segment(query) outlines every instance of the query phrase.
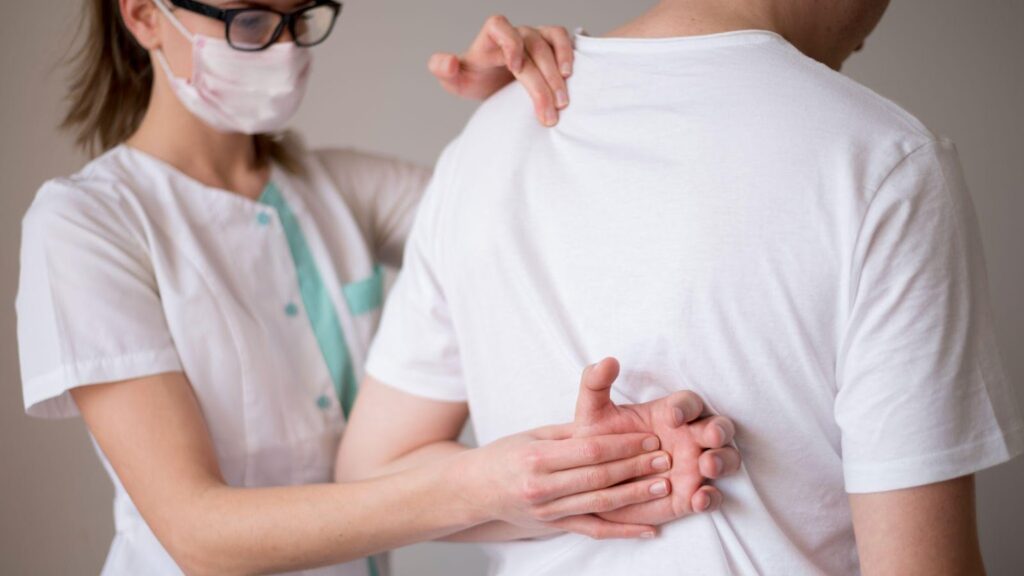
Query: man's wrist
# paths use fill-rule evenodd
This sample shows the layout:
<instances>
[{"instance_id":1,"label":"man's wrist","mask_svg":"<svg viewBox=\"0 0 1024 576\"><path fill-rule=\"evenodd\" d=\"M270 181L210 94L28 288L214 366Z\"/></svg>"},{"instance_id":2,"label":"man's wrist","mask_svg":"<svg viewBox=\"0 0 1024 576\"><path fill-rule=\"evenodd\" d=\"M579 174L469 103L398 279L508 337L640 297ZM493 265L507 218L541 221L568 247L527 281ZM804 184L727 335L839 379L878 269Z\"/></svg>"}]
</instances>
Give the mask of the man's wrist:
<instances>
[{"instance_id":1,"label":"man's wrist","mask_svg":"<svg viewBox=\"0 0 1024 576\"><path fill-rule=\"evenodd\" d=\"M496 519L486 503L487 499L485 493L489 488L481 478L478 462L474 457L477 451L468 448L438 463L444 490L448 496L448 502L452 502L452 512L467 529Z\"/></svg>"}]
</instances>

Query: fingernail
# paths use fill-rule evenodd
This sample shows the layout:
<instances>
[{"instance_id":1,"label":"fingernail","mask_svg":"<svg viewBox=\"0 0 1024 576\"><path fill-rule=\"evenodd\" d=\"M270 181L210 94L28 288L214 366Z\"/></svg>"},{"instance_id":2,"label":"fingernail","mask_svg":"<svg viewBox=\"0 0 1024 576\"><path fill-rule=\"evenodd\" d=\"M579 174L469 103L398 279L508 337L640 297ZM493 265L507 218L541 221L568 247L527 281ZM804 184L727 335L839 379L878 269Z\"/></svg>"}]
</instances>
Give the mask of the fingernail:
<instances>
[{"instance_id":1,"label":"fingernail","mask_svg":"<svg viewBox=\"0 0 1024 576\"><path fill-rule=\"evenodd\" d=\"M565 108L569 103L568 96L565 90L557 90L556 93L556 100L558 108Z\"/></svg>"},{"instance_id":2,"label":"fingernail","mask_svg":"<svg viewBox=\"0 0 1024 576\"><path fill-rule=\"evenodd\" d=\"M721 457L717 456L713 456L713 460L714 474L717 475L721 473L724 469L724 463Z\"/></svg>"},{"instance_id":3,"label":"fingernail","mask_svg":"<svg viewBox=\"0 0 1024 576\"><path fill-rule=\"evenodd\" d=\"M646 539L653 539L656 535L656 533L652 531L648 531L641 533L641 538Z\"/></svg>"},{"instance_id":4,"label":"fingernail","mask_svg":"<svg viewBox=\"0 0 1024 576\"><path fill-rule=\"evenodd\" d=\"M656 450L660 446L660 442L657 438L652 436L645 439L642 444L643 449L648 452Z\"/></svg>"},{"instance_id":5,"label":"fingernail","mask_svg":"<svg viewBox=\"0 0 1024 576\"><path fill-rule=\"evenodd\" d=\"M664 456L656 457L652 462L653 469L662 470L667 470L669 467L669 462L668 458Z\"/></svg>"},{"instance_id":6,"label":"fingernail","mask_svg":"<svg viewBox=\"0 0 1024 576\"><path fill-rule=\"evenodd\" d=\"M684 424L686 420L685 419L685 413L682 408L676 407L674 411L675 424L678 426Z\"/></svg>"},{"instance_id":7,"label":"fingernail","mask_svg":"<svg viewBox=\"0 0 1024 576\"><path fill-rule=\"evenodd\" d=\"M668 494L668 489L666 481L660 481L653 484L650 488L650 493L657 496L662 496Z\"/></svg>"},{"instance_id":8,"label":"fingernail","mask_svg":"<svg viewBox=\"0 0 1024 576\"><path fill-rule=\"evenodd\" d=\"M545 124L548 126L554 126L556 123L557 125L558 117L557 113L553 110L548 109L545 113Z\"/></svg>"},{"instance_id":9,"label":"fingernail","mask_svg":"<svg viewBox=\"0 0 1024 576\"><path fill-rule=\"evenodd\" d=\"M710 498L706 493L702 495L700 507L700 511L704 511L708 509L712 500Z\"/></svg>"},{"instance_id":10,"label":"fingernail","mask_svg":"<svg viewBox=\"0 0 1024 576\"><path fill-rule=\"evenodd\" d=\"M563 63L561 66L561 73L563 77L567 77L571 75L572 71L571 65L567 63Z\"/></svg>"},{"instance_id":11,"label":"fingernail","mask_svg":"<svg viewBox=\"0 0 1024 576\"><path fill-rule=\"evenodd\" d=\"M715 424L716 429L718 430L720 434L720 438L721 438L723 442L727 439L727 434L725 430L721 425L717 424Z\"/></svg>"}]
</instances>

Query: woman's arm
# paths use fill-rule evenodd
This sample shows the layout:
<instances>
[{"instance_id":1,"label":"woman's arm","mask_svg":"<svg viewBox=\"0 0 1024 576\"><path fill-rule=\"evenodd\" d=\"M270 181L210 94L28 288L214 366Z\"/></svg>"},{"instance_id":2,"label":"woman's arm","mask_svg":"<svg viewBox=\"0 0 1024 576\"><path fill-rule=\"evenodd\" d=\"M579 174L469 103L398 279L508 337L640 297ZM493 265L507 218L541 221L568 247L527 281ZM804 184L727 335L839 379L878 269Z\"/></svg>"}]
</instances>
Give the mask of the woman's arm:
<instances>
[{"instance_id":1,"label":"woman's arm","mask_svg":"<svg viewBox=\"0 0 1024 576\"><path fill-rule=\"evenodd\" d=\"M184 374L173 372L130 381L77 388L71 391L85 422L150 528L183 570L190 574L245 574L293 570L348 561L418 541L438 538L496 518L530 525L538 508L588 488L585 478L549 472L600 461L574 440L555 442L522 435L488 452L455 454L426 465L366 482L263 488L236 488L224 483L201 409ZM643 452L641 435L619 435L591 444L619 457L632 457ZM527 500L519 493L522 485L544 490L545 498ZM643 527L622 525L620 535L638 534ZM527 460L538 466L526 467Z\"/></svg>"}]
</instances>

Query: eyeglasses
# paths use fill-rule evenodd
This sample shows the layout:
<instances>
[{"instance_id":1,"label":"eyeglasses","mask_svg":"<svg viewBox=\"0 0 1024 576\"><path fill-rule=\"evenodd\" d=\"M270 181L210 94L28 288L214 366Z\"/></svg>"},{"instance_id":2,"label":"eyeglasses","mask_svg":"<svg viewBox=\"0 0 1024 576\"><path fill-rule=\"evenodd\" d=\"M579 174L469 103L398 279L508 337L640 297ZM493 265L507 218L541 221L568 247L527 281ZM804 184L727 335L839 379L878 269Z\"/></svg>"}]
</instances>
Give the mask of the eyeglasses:
<instances>
[{"instance_id":1,"label":"eyeglasses","mask_svg":"<svg viewBox=\"0 0 1024 576\"><path fill-rule=\"evenodd\" d=\"M308 5L288 13L282 13L272 9L259 7L223 9L193 0L169 0L173 5L188 11L219 20L225 23L227 41L231 47L241 51L258 51L266 49L278 40L287 26L296 45L306 47L313 46L322 42L328 37L342 8L342 4L334 0L314 0Z\"/></svg>"}]
</instances>

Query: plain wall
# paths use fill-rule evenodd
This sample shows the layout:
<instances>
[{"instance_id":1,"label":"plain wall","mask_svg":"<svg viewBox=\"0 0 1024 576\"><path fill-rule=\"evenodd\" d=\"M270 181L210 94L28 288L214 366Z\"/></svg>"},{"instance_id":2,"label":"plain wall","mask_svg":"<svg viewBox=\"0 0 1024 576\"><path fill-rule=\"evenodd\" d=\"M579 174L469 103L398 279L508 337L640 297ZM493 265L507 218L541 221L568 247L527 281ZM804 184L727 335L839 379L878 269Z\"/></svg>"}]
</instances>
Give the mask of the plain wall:
<instances>
[{"instance_id":1,"label":"plain wall","mask_svg":"<svg viewBox=\"0 0 1024 576\"><path fill-rule=\"evenodd\" d=\"M0 574L86 574L99 572L112 534L111 489L79 421L39 421L23 414L17 356L14 302L17 282L20 220L39 185L48 178L73 172L86 160L56 128L61 114L65 71L58 66L78 23L80 1L35 0L5 3L5 28L0 38L0 183L0 451ZM863 52L853 57L844 72L912 111L934 130L956 140L982 227L999 343L1006 368L1020 398L1024 398L1024 226L1024 143L1024 63L1024 2L1010 0L896 0ZM432 51L464 49L489 13L504 12L516 23L556 23L601 34L652 4L652 0L350 0L332 38L317 50L316 69L308 98L294 124L312 144L353 146L430 163L472 112L474 105L451 98L437 87L423 66ZM978 475L980 534L990 574L1019 574L1024 566L1021 525L1024 514L1024 461L1019 460ZM480 574L485 570L481 553L469 546L425 544L396 553L397 575Z\"/></svg>"}]
</instances>

